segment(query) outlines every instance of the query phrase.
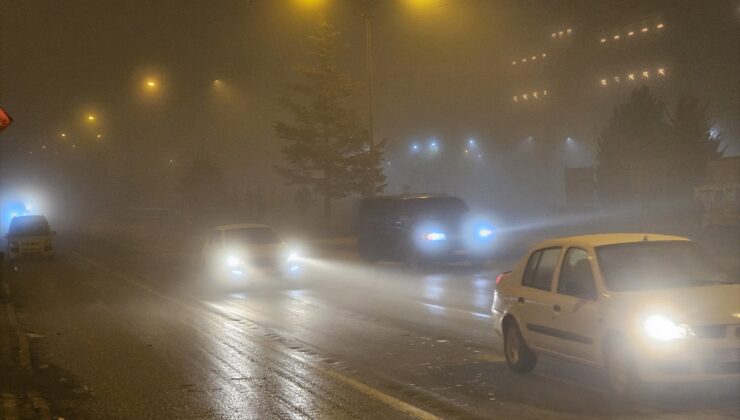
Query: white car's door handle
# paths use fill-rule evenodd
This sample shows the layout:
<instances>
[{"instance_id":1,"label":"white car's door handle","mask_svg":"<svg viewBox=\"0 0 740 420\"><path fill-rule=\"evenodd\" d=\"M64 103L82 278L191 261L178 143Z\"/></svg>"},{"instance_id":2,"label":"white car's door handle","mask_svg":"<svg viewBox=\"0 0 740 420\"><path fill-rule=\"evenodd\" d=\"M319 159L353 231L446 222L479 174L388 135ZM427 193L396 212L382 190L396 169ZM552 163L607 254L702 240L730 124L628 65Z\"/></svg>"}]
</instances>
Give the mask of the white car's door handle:
<instances>
[{"instance_id":1,"label":"white car's door handle","mask_svg":"<svg viewBox=\"0 0 740 420\"><path fill-rule=\"evenodd\" d=\"M553 311L557 313L559 313L561 310L560 306L556 304L553 307Z\"/></svg>"},{"instance_id":2,"label":"white car's door handle","mask_svg":"<svg viewBox=\"0 0 740 420\"><path fill-rule=\"evenodd\" d=\"M522 297L518 297L518 303L524 304L525 303L525 299Z\"/></svg>"}]
</instances>

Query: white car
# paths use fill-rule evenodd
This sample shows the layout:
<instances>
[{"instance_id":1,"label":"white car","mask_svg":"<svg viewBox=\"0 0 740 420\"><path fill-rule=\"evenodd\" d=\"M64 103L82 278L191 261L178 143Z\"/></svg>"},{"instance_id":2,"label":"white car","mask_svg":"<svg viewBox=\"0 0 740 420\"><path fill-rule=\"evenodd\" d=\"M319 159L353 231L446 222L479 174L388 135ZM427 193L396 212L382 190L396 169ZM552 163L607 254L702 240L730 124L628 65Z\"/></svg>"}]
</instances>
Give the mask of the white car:
<instances>
[{"instance_id":1,"label":"white car","mask_svg":"<svg viewBox=\"0 0 740 420\"><path fill-rule=\"evenodd\" d=\"M637 234L606 234L577 236L550 240L538 244L518 264L514 270L498 277L492 310L496 330L503 338L506 361L511 369L518 372L527 372L534 369L539 353L603 368L614 391L625 394L641 382L690 381L721 379L740 380L740 284L712 266L693 242L681 237L641 233Z\"/></svg>"},{"instance_id":2,"label":"white car","mask_svg":"<svg viewBox=\"0 0 740 420\"><path fill-rule=\"evenodd\" d=\"M208 271L208 277L213 280L226 281L230 284L237 285L258 277L288 277L298 275L301 269L300 259L296 251L291 251L273 230L269 226L260 224L232 224L214 227L209 233L202 250L202 256Z\"/></svg>"},{"instance_id":3,"label":"white car","mask_svg":"<svg viewBox=\"0 0 740 420\"><path fill-rule=\"evenodd\" d=\"M25 215L15 217L11 220L8 232L6 236L7 240L7 254L10 259L29 256L38 256L51 259L54 255L52 244L53 238L57 233L50 229L47 219L42 215Z\"/></svg>"}]
</instances>

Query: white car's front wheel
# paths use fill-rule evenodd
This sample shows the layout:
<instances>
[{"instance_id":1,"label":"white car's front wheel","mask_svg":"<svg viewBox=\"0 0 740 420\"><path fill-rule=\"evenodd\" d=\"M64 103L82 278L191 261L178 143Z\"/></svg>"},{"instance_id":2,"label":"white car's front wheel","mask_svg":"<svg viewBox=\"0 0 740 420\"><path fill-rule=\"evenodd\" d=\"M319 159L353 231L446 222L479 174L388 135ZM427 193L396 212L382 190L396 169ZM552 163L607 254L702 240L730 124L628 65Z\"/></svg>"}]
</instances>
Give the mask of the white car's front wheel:
<instances>
[{"instance_id":1,"label":"white car's front wheel","mask_svg":"<svg viewBox=\"0 0 740 420\"><path fill-rule=\"evenodd\" d=\"M617 394L621 396L627 396L634 392L639 384L639 379L634 354L626 343L612 341L611 345L606 351L606 373L610 388Z\"/></svg>"},{"instance_id":2,"label":"white car's front wheel","mask_svg":"<svg viewBox=\"0 0 740 420\"><path fill-rule=\"evenodd\" d=\"M516 372L523 373L527 373L534 369L537 361L536 354L531 351L524 340L518 327L515 322L511 322L506 331L504 338L504 347L506 360L510 369Z\"/></svg>"}]
</instances>

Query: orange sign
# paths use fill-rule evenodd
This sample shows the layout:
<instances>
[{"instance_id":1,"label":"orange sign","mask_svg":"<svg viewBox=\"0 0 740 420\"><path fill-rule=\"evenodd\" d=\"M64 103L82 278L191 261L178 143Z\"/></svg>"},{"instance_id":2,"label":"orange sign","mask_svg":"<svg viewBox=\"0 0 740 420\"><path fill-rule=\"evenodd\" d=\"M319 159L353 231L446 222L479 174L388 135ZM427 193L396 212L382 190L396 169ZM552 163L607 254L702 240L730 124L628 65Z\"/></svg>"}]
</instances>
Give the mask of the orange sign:
<instances>
[{"instance_id":1,"label":"orange sign","mask_svg":"<svg viewBox=\"0 0 740 420\"><path fill-rule=\"evenodd\" d=\"M1 108L0 109L0 132L1 132L12 123L13 119Z\"/></svg>"}]
</instances>

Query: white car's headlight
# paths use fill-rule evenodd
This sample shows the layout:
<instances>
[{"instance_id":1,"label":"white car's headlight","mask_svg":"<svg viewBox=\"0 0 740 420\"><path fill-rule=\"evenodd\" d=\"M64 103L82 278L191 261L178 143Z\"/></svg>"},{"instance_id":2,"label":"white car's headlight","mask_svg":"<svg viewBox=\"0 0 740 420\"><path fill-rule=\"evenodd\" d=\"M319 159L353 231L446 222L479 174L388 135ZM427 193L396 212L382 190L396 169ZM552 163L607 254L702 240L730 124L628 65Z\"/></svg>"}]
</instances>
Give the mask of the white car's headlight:
<instances>
[{"instance_id":1,"label":"white car's headlight","mask_svg":"<svg viewBox=\"0 0 740 420\"><path fill-rule=\"evenodd\" d=\"M289 252L287 257L286 260L286 262L292 263L290 262L296 262L300 259L300 255L299 253L295 251L290 251L292 252Z\"/></svg>"},{"instance_id":2,"label":"white car's headlight","mask_svg":"<svg viewBox=\"0 0 740 420\"><path fill-rule=\"evenodd\" d=\"M235 256L228 256L226 260L226 265L230 268L234 268L238 267L243 264L243 260L242 259Z\"/></svg>"},{"instance_id":3,"label":"white car's headlight","mask_svg":"<svg viewBox=\"0 0 740 420\"><path fill-rule=\"evenodd\" d=\"M645 331L649 337L662 341L670 341L678 339L689 338L692 334L691 328L684 324L676 324L664 315L651 315L645 319L643 326Z\"/></svg>"}]
</instances>

